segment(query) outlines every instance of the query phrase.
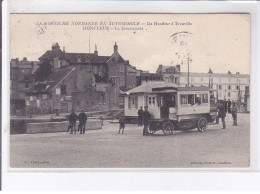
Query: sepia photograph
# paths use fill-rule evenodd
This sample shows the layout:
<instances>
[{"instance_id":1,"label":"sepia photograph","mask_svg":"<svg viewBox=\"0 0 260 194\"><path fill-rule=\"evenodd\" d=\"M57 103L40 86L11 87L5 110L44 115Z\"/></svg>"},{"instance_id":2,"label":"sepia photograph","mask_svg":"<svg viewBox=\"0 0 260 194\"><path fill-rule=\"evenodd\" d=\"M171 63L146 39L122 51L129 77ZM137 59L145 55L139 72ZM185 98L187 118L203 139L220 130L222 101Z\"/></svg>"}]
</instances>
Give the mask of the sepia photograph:
<instances>
[{"instance_id":1,"label":"sepia photograph","mask_svg":"<svg viewBox=\"0 0 260 194\"><path fill-rule=\"evenodd\" d=\"M11 169L55 169L59 168L112 169L169 169L250 168L250 81L251 15L246 13L212 14L100 14L95 13L81 14L35 14L10 14L9 28L10 32L10 109L9 164Z\"/></svg>"}]
</instances>

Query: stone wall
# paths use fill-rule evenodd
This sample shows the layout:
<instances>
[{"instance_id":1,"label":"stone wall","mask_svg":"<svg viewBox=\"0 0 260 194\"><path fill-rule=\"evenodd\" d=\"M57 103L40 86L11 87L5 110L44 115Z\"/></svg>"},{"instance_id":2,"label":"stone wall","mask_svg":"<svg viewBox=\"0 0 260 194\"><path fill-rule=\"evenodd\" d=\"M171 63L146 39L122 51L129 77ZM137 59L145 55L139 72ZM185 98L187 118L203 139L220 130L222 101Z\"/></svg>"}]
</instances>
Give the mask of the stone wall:
<instances>
[{"instance_id":1,"label":"stone wall","mask_svg":"<svg viewBox=\"0 0 260 194\"><path fill-rule=\"evenodd\" d=\"M68 126L69 126L69 122L68 121L65 121L61 122L53 122L35 123L27 123L26 129L26 133L28 134L41 133L62 132L67 132ZM97 130L102 129L102 121L96 120L98 121L88 121L86 124L86 130ZM78 122L76 125L77 129L78 127Z\"/></svg>"}]
</instances>

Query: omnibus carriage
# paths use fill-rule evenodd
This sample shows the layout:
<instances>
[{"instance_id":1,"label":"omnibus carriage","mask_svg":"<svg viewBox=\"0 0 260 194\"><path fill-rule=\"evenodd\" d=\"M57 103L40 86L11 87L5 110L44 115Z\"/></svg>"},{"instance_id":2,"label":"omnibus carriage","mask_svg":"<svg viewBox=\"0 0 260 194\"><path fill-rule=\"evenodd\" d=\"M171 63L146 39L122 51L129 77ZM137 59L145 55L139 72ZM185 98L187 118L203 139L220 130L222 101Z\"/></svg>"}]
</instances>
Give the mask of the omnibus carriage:
<instances>
[{"instance_id":1,"label":"omnibus carriage","mask_svg":"<svg viewBox=\"0 0 260 194\"><path fill-rule=\"evenodd\" d=\"M137 98L141 96L144 102L143 105L148 105L148 110L151 115L151 118L148 131L151 135L157 131L162 130L165 135L171 134L175 131L184 130L188 130L196 128L200 131L204 131L207 127L208 123L214 122L216 118L217 114L217 109L214 105L210 103L210 93L208 87L200 86L202 87L154 87L150 92L139 94L135 93L133 98ZM125 111L126 115L129 112Z\"/></svg>"}]
</instances>

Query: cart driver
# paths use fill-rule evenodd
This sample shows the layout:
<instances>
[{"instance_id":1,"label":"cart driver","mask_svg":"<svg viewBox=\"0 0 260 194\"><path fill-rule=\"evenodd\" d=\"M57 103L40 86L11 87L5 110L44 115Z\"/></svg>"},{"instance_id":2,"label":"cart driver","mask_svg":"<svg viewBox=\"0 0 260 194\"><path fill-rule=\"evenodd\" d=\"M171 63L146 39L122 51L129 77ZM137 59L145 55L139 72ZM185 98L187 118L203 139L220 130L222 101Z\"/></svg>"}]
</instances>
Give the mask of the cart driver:
<instances>
[{"instance_id":1,"label":"cart driver","mask_svg":"<svg viewBox=\"0 0 260 194\"><path fill-rule=\"evenodd\" d=\"M149 122L151 118L151 115L148 111L148 106L146 106L144 107L143 118L143 122L144 126L143 131L143 136L148 134L148 130Z\"/></svg>"}]
</instances>

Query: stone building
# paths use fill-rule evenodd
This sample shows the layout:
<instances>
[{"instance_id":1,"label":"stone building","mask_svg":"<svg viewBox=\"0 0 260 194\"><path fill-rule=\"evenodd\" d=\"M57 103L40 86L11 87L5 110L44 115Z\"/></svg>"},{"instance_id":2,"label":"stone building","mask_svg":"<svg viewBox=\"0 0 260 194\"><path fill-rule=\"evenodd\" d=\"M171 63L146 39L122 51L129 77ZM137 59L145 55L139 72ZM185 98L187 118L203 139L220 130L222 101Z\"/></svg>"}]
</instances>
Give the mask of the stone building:
<instances>
[{"instance_id":1,"label":"stone building","mask_svg":"<svg viewBox=\"0 0 260 194\"><path fill-rule=\"evenodd\" d=\"M11 106L10 108L12 116L14 114L23 114L19 112L26 110L25 109L25 91L33 85L34 81L33 73L37 70L38 66L38 61L28 61L26 57L24 57L23 60L15 59L11 59L10 64L10 102Z\"/></svg>"},{"instance_id":2,"label":"stone building","mask_svg":"<svg viewBox=\"0 0 260 194\"><path fill-rule=\"evenodd\" d=\"M34 84L27 92L27 105L36 112L51 112L59 110L61 112L69 112L72 108L78 111L84 109L89 111L94 110L105 110L118 108L120 103L120 90L124 91L132 88L136 86L136 68L130 65L128 61L123 59L121 55L118 52L118 46L115 42L114 51L111 56L99 56L96 45L94 53L69 53L61 50L59 44L57 43L52 46L52 49L45 52L39 59L41 64L51 64L52 72L50 75Z\"/></svg>"}]
</instances>

